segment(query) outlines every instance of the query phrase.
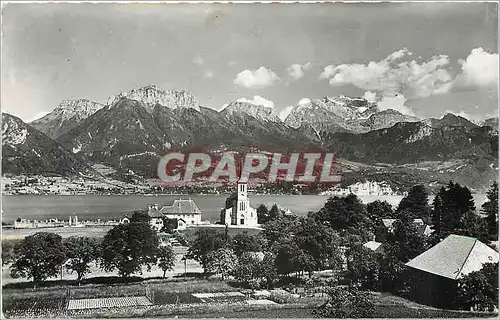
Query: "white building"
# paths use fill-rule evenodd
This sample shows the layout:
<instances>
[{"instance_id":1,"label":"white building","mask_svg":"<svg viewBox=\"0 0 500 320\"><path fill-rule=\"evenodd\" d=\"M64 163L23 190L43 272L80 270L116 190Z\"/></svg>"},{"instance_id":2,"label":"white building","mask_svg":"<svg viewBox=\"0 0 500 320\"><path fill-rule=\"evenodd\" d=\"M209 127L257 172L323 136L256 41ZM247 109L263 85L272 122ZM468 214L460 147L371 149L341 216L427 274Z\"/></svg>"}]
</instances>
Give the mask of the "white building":
<instances>
[{"instance_id":1,"label":"white building","mask_svg":"<svg viewBox=\"0 0 500 320\"><path fill-rule=\"evenodd\" d=\"M247 192L247 182L239 181L237 185L237 191L236 195L230 196L226 201L226 207L221 210L221 218L220 222L227 225L249 226L250 227L258 226L257 212L256 209L251 207Z\"/></svg>"},{"instance_id":2,"label":"white building","mask_svg":"<svg viewBox=\"0 0 500 320\"><path fill-rule=\"evenodd\" d=\"M165 218L178 220L178 229L184 229L189 226L197 225L201 224L201 211L192 199L175 199L172 205L166 205L160 208L158 204L150 205L148 209L148 214L151 218L150 223L155 229L160 230L163 228L163 219Z\"/></svg>"}]
</instances>

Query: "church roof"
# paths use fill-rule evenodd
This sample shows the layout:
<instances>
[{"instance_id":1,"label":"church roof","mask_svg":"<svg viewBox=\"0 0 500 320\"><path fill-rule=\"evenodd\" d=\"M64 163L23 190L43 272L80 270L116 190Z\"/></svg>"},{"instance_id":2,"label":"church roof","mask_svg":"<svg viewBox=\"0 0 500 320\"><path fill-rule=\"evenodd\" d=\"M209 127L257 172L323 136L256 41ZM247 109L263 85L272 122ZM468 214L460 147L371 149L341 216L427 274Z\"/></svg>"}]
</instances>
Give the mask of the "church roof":
<instances>
[{"instance_id":1,"label":"church roof","mask_svg":"<svg viewBox=\"0 0 500 320\"><path fill-rule=\"evenodd\" d=\"M495 263L499 261L499 256L497 252L475 238L457 235L450 235L433 247L411 260L406 265L412 268L440 276L455 280L474 271L479 271L484 263Z\"/></svg>"}]
</instances>

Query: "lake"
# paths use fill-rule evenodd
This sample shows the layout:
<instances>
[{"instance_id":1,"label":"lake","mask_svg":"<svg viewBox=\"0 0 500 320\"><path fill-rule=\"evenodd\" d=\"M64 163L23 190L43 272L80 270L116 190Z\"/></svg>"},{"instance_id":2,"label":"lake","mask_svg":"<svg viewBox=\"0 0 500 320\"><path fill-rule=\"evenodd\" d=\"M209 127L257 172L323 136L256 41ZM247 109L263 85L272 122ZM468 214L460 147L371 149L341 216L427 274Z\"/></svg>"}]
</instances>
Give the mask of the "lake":
<instances>
[{"instance_id":1,"label":"lake","mask_svg":"<svg viewBox=\"0 0 500 320\"><path fill-rule=\"evenodd\" d=\"M55 218L67 220L70 215L76 214L80 220L115 219L120 218L127 214L131 214L135 210L147 208L148 204L171 204L173 200L181 198L186 199L190 198L194 200L202 212L202 220L208 220L213 223L219 220L220 210L224 206L227 195L203 195L181 196L170 195L152 196L134 195L118 196L99 196L95 195L79 196L46 196L24 195L22 196L2 196L2 221L12 222L19 217L31 219L42 219ZM289 209L295 214L301 216L305 215L310 211L316 211L322 208L329 196L313 195L249 195L252 207L256 208L263 203L270 208L276 202ZM358 196L365 204L377 199L386 200L395 207L403 196ZM483 194L475 194L474 199L478 209L487 197Z\"/></svg>"}]
</instances>

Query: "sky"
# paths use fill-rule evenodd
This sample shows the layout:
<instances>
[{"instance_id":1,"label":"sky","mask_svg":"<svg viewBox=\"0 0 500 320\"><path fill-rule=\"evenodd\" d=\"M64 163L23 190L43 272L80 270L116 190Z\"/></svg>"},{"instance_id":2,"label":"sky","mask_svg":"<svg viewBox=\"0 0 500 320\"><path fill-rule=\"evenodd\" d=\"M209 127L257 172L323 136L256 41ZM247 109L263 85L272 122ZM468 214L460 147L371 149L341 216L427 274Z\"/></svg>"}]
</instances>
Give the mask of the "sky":
<instances>
[{"instance_id":1,"label":"sky","mask_svg":"<svg viewBox=\"0 0 500 320\"><path fill-rule=\"evenodd\" d=\"M244 100L272 107L283 117L294 106L312 99L342 95L366 98L377 103L381 109L391 108L420 117L440 117L449 111L476 120L498 115L498 9L496 3L414 3L238 4L162 4L20 3L2 4L2 79L1 110L15 115L26 121L31 121L55 109L62 100L84 98L105 103L111 95L142 86L154 84L163 89L182 89L192 92L203 106L219 109L231 101Z\"/></svg>"}]
</instances>

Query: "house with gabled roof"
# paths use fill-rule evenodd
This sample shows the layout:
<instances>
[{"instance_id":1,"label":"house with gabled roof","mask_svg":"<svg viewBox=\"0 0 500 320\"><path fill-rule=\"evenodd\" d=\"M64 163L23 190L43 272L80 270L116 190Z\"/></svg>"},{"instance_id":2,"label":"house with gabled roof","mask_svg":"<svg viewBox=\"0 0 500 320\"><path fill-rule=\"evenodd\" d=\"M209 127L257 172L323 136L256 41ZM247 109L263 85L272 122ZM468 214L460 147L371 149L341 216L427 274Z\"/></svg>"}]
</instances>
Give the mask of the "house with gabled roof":
<instances>
[{"instance_id":1,"label":"house with gabled roof","mask_svg":"<svg viewBox=\"0 0 500 320\"><path fill-rule=\"evenodd\" d=\"M484 264L489 263L499 263L499 253L477 239L472 237L457 235L450 235L433 247L406 263L406 266L410 268L413 285L413 294L415 298L421 302L440 306L441 307L450 307L446 304L451 302L456 291L457 280L466 275L472 272L481 270Z\"/></svg>"},{"instance_id":2,"label":"house with gabled roof","mask_svg":"<svg viewBox=\"0 0 500 320\"><path fill-rule=\"evenodd\" d=\"M148 210L148 214L151 218L150 222L155 229L160 230L163 228L163 219L165 218L178 220L179 228L184 228L188 226L198 225L201 224L201 216L202 212L192 199L175 199L171 205L165 205L160 208L158 204L149 205Z\"/></svg>"}]
</instances>

